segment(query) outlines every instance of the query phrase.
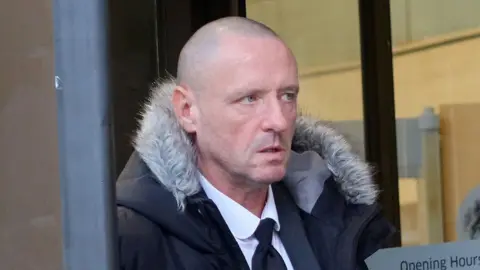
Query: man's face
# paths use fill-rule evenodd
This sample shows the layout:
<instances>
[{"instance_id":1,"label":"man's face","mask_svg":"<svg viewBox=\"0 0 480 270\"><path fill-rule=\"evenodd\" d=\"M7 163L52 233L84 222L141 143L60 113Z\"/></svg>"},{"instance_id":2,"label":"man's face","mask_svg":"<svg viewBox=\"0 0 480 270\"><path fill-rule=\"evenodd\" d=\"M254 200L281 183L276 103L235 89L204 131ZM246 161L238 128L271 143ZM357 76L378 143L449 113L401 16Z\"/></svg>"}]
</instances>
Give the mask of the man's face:
<instances>
[{"instance_id":1,"label":"man's face","mask_svg":"<svg viewBox=\"0 0 480 270\"><path fill-rule=\"evenodd\" d=\"M267 184L280 180L284 177L294 131L297 111L298 78L296 62L290 51L279 41L272 38L246 37L228 37L222 39L215 63L210 68L206 88L194 92L197 112L195 128L196 143L200 154L199 162L205 170L219 171L250 181Z\"/></svg>"}]
</instances>

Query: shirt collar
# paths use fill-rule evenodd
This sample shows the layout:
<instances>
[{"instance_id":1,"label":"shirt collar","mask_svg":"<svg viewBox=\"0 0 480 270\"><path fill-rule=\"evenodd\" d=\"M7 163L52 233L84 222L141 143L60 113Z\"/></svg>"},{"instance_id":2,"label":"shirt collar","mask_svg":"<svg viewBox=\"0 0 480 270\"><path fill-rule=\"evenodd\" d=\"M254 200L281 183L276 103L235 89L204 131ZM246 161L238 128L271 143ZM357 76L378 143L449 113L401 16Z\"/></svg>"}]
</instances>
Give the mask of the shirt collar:
<instances>
[{"instance_id":1,"label":"shirt collar","mask_svg":"<svg viewBox=\"0 0 480 270\"><path fill-rule=\"evenodd\" d=\"M261 219L270 218L275 221L274 229L278 232L280 229L280 225L279 221L273 193L271 185L268 190L267 200L260 219L245 208L218 190L202 175L200 175L200 183L206 194L216 205L232 233L236 238L245 240L253 235L260 222Z\"/></svg>"}]
</instances>

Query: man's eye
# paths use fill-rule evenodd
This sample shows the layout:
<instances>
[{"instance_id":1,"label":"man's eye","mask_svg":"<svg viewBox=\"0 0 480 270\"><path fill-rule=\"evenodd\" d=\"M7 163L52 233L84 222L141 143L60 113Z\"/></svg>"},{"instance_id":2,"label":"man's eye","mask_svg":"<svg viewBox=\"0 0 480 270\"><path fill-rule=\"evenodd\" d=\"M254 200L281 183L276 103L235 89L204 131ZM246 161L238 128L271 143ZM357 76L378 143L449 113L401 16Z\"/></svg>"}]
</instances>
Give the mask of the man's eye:
<instances>
[{"instance_id":1,"label":"man's eye","mask_svg":"<svg viewBox=\"0 0 480 270\"><path fill-rule=\"evenodd\" d=\"M247 96L241 99L241 102L244 103L248 104L257 101L258 98L256 96L250 95L248 96Z\"/></svg>"},{"instance_id":2,"label":"man's eye","mask_svg":"<svg viewBox=\"0 0 480 270\"><path fill-rule=\"evenodd\" d=\"M297 95L296 93L284 93L284 95L282 97L287 101L292 101L296 99Z\"/></svg>"}]
</instances>

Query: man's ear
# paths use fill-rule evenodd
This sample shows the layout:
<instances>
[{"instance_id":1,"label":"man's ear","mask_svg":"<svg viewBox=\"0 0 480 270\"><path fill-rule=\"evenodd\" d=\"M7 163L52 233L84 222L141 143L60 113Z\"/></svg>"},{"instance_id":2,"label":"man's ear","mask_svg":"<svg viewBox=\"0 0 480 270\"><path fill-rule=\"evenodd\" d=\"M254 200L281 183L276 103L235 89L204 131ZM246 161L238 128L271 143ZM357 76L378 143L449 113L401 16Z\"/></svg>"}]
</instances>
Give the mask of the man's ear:
<instances>
[{"instance_id":1,"label":"man's ear","mask_svg":"<svg viewBox=\"0 0 480 270\"><path fill-rule=\"evenodd\" d=\"M193 95L190 89L180 86L176 86L173 92L172 101L174 112L180 124L188 133L192 133L196 131L195 121L196 119L196 115L193 109Z\"/></svg>"}]
</instances>

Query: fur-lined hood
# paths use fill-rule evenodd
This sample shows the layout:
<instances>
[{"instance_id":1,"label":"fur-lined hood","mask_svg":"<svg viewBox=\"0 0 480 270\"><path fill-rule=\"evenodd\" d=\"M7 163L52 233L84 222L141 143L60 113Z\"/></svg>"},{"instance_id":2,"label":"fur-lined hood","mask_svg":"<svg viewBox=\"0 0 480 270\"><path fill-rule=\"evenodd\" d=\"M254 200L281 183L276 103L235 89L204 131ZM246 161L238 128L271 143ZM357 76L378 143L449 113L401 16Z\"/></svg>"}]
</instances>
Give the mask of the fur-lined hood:
<instances>
[{"instance_id":1,"label":"fur-lined hood","mask_svg":"<svg viewBox=\"0 0 480 270\"><path fill-rule=\"evenodd\" d=\"M186 197L194 195L201 190L196 163L196 151L189 137L183 130L175 117L171 103L171 95L175 86L174 79L167 79L158 83L152 90L152 94L144 109L140 122L140 126L134 139L134 146L142 160L165 188L173 194L179 206L183 208ZM320 161L324 161L323 164L316 163L309 166L317 170L323 165L334 177L344 195L347 202L355 204L373 204L376 200L378 192L373 182L370 167L351 151L351 147L342 136L333 129L322 123L304 116L298 116L296 124L296 129L291 149L295 151L291 158L297 157L296 153L315 153ZM299 162L305 162L305 154L302 159L298 158ZM290 166L287 170L287 175L294 175L289 170ZM290 187L297 184L290 182Z\"/></svg>"}]
</instances>

